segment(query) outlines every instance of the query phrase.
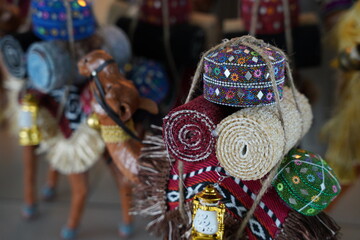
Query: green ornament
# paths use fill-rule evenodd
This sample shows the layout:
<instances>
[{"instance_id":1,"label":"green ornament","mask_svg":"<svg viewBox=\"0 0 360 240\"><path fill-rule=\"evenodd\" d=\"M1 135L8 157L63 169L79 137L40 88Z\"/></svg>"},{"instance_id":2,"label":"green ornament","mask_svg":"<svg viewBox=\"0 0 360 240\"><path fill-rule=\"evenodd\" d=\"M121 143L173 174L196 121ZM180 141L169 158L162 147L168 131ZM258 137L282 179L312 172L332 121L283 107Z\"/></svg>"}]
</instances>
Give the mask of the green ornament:
<instances>
[{"instance_id":1,"label":"green ornament","mask_svg":"<svg viewBox=\"0 0 360 240\"><path fill-rule=\"evenodd\" d=\"M287 204L291 208L302 214L312 216L317 214L326 208L336 196L340 194L341 188L339 182L335 174L328 164L318 155L302 149L292 149L283 160L276 176L272 184L276 190L278 194Z\"/></svg>"}]
</instances>

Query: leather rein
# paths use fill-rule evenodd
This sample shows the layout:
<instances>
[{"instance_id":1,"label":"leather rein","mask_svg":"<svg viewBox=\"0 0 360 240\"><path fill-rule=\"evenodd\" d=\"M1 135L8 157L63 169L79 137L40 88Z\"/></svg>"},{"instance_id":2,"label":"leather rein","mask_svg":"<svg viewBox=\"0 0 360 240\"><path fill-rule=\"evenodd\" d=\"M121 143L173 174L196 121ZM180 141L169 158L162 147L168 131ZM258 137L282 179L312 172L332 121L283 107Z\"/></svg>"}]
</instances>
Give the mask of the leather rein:
<instances>
[{"instance_id":1,"label":"leather rein","mask_svg":"<svg viewBox=\"0 0 360 240\"><path fill-rule=\"evenodd\" d=\"M120 127L131 137L136 140L140 142L142 140L137 136L136 136L132 130L130 130L120 118L118 114L109 106L105 100L105 96L106 94L98 76L98 73L102 71L104 68L110 64L115 63L115 59L109 59L104 62L91 73L93 79L94 79L96 87L98 91L98 93L97 94L94 90L94 96L99 105L100 105L111 119Z\"/></svg>"}]
</instances>

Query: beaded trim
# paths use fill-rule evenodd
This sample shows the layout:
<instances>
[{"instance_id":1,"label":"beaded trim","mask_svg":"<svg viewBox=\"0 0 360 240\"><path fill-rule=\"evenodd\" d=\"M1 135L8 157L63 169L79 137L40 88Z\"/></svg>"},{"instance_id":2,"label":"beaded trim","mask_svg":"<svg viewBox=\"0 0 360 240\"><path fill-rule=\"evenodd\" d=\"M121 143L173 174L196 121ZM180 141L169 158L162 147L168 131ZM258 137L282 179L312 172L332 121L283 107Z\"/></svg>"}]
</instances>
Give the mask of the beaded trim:
<instances>
[{"instance_id":1,"label":"beaded trim","mask_svg":"<svg viewBox=\"0 0 360 240\"><path fill-rule=\"evenodd\" d=\"M242 83L220 81L213 78L208 77L205 73L203 76L203 80L206 82L214 84L219 86L230 87L252 88L257 88L272 87L272 83L270 81L268 82L260 82L250 83L246 84ZM275 81L277 85L284 83L285 79L285 77Z\"/></svg>"},{"instance_id":2,"label":"beaded trim","mask_svg":"<svg viewBox=\"0 0 360 240\"><path fill-rule=\"evenodd\" d=\"M132 137L123 130L120 126L116 125L100 125L101 136L105 143L119 143L124 142L132 138ZM125 123L125 124L128 128L134 132L135 132L134 122L131 120Z\"/></svg>"},{"instance_id":3,"label":"beaded trim","mask_svg":"<svg viewBox=\"0 0 360 240\"><path fill-rule=\"evenodd\" d=\"M208 58L208 57L203 58L207 61L208 61L217 65L228 65L244 67L249 67L253 68L255 67L266 66L266 63L262 64L250 64L252 65L244 64L233 63L223 62L217 62L213 60ZM274 62L272 62L273 66L275 64L281 63L285 61L285 58L282 58L281 60Z\"/></svg>"}]
</instances>

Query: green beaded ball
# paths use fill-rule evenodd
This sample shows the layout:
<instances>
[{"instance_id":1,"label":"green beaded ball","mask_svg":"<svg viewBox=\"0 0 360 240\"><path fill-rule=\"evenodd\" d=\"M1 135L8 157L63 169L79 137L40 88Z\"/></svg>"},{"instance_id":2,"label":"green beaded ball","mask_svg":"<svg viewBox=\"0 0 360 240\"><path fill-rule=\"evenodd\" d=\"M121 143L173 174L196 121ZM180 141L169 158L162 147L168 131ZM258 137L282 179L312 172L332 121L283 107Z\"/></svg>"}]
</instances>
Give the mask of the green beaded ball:
<instances>
[{"instance_id":1,"label":"green beaded ball","mask_svg":"<svg viewBox=\"0 0 360 240\"><path fill-rule=\"evenodd\" d=\"M278 172L275 177L272 184L278 194L287 204L291 208L302 214L311 216L317 214L326 208L336 196L340 193L341 189L338 179L329 165L318 155L302 149L292 149L283 160Z\"/></svg>"}]
</instances>

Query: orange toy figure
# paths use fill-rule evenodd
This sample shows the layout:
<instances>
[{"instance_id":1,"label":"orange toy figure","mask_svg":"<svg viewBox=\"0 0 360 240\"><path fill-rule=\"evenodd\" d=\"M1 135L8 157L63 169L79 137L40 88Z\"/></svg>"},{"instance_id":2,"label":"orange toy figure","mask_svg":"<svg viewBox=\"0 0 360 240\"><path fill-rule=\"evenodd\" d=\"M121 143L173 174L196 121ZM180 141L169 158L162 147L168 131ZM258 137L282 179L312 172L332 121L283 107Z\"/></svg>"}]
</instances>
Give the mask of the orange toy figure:
<instances>
[{"instance_id":1,"label":"orange toy figure","mask_svg":"<svg viewBox=\"0 0 360 240\"><path fill-rule=\"evenodd\" d=\"M156 103L149 99L141 98L135 86L131 81L124 78L119 71L117 66L111 56L102 50L96 50L83 57L78 63L78 69L80 74L87 77L93 77L93 81L91 84L91 90L96 100L93 104L93 109L99 121L99 126L103 140L105 141L106 147L116 166L117 166L122 177L121 186L122 191L121 193L124 217L124 229L120 229L120 233L129 231L128 226L130 226L132 220L128 213L130 207L132 187L130 182L138 182L138 165L137 161L140 155L140 150L142 145L138 137L132 120L132 116L136 110L143 109L155 115L158 111Z\"/></svg>"}]
</instances>

